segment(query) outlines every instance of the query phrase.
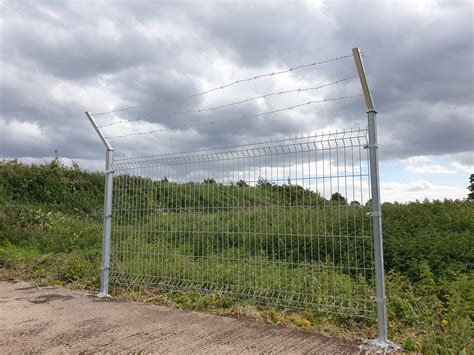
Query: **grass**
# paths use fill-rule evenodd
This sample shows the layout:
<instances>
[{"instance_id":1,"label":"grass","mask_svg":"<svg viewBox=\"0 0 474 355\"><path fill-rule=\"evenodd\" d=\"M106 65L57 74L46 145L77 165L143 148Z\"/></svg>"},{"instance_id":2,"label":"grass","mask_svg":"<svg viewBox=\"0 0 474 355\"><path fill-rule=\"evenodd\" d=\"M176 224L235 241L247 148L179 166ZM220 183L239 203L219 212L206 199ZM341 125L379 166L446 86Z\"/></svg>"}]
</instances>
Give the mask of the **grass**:
<instances>
[{"instance_id":1,"label":"grass","mask_svg":"<svg viewBox=\"0 0 474 355\"><path fill-rule=\"evenodd\" d=\"M295 185L275 188L267 185L255 188L243 185L230 188L216 185L214 194L207 194L209 182L194 189L201 192L195 203L212 207L206 213L184 212L178 208L180 202L191 198L189 186L174 186L174 195L155 194L140 197L155 214L120 212L114 216L114 259L115 281L111 288L115 297L254 319L293 327L307 331L350 338L359 337L376 338L376 325L373 318L360 317L361 313L332 312L316 307L300 310L289 307L308 303L348 305L347 299L370 295L373 275L334 270L334 265L352 265L364 259L363 251L371 248L370 240L353 244L344 239L320 237L329 234L366 235L368 226L364 221L364 207L342 205L338 208L321 210L297 207L309 202ZM410 351L429 353L473 353L474 278L472 272L474 224L472 201L441 201L383 205L387 290L390 339ZM0 167L0 278L28 280L40 285L56 285L77 289L98 290L102 224L100 210L104 177L55 164L48 166L28 166L18 163L3 163ZM256 202L249 199L240 206L242 219L236 220L230 210L222 210L235 197L230 193L238 189L242 195L258 196L272 207L248 208ZM256 287L261 290L278 289L277 304L263 303L254 295L241 297ZM350 225L344 224L345 213L358 213L360 223ZM127 251L156 252L141 259L141 265ZM317 194L311 195L314 203L335 205L340 202L322 200ZM283 230L300 237L279 239L276 231ZM209 281L230 285L225 293ZM143 275L141 280L130 278L127 269ZM342 301L331 297L335 286L338 295L347 295ZM312 263L301 264L302 260L319 260L319 270ZM356 308L371 310L362 301ZM138 220L143 231L134 234ZM295 299L302 289L307 296ZM204 287L209 293L197 292ZM259 296L270 296L262 290ZM285 203L293 207L285 211ZM264 231L265 238L256 237ZM167 250L162 256L157 250Z\"/></svg>"}]
</instances>

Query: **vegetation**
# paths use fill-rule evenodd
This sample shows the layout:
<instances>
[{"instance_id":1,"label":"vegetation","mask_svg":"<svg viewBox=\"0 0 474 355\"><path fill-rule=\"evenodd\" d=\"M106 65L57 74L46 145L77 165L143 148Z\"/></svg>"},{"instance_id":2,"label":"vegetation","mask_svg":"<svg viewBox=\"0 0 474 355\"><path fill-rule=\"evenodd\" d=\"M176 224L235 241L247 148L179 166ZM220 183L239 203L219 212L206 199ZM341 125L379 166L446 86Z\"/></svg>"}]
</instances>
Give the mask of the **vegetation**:
<instances>
[{"instance_id":1,"label":"vegetation","mask_svg":"<svg viewBox=\"0 0 474 355\"><path fill-rule=\"evenodd\" d=\"M469 180L470 184L467 188L469 191L468 196L468 200L474 200L474 174L471 174Z\"/></svg>"},{"instance_id":2,"label":"vegetation","mask_svg":"<svg viewBox=\"0 0 474 355\"><path fill-rule=\"evenodd\" d=\"M276 186L262 179L255 188L241 180L232 186L222 186L209 178L201 184L175 184L165 179L159 182L135 177L120 177L115 180L118 187L128 184L148 184L147 195L140 188L123 196L118 188L115 197L127 201L140 201L138 212L118 211L114 218L115 228L125 231L139 221L145 231L161 230L159 239L152 232L132 236L124 231L117 250L133 249L132 240L140 237L143 246L165 248L170 252L160 259L144 263L139 271L146 274L163 274L169 277L219 281L233 284L233 290L244 294L246 290L245 280L260 280L260 286L282 289L281 306L258 305L245 298L231 298L225 293L213 292L205 295L192 291L172 292L133 285L126 290L117 285L114 292L118 295L194 309L204 309L221 313L245 315L274 322L289 324L299 328L339 335L356 334L370 338L375 336L376 326L373 320L347 315L292 310L284 305L297 285L316 297L299 301L328 301L328 286L351 295L365 292L371 276L348 272L335 274L329 265L357 262L367 244L350 245L343 241L321 240L322 250L315 249L311 238L301 240L289 238L282 240L256 238L255 230L266 231L286 228L307 235L320 235L323 230L344 234L348 232L364 235L370 224L364 222L366 207L335 194L328 200L313 192L291 184ZM469 353L473 351L474 280L472 274L474 255L474 204L469 200L418 202L405 204L387 203L382 205L390 338L409 350L430 353ZM29 279L41 284L56 284L76 288L97 289L99 282L99 274L104 176L83 171L76 166L66 168L56 161L46 165L27 165L14 161L0 162L0 266L2 277ZM289 260L296 264L303 258L321 260L323 271L275 263L272 270L254 267L256 260ZM225 252L227 262L211 261L203 268L199 256ZM235 221L227 208L237 201L244 212L242 221ZM352 225L336 222L346 217L341 211L357 213L359 223ZM126 268L132 265L126 253L117 253L116 265ZM183 214L180 208L191 203L199 207L201 214L191 211ZM326 205L337 206L323 215L317 208L300 207ZM339 248L350 252L329 254L320 252ZM188 233L177 233L171 226L177 225ZM236 258L241 261L239 270L230 262ZM291 283L284 277L268 277L286 274L292 275ZM235 232L238 237L229 239L224 232ZM262 202L269 208L248 208ZM317 274L316 280L308 280L304 275ZM292 215L283 211L292 205ZM160 211L160 216L146 211ZM180 267L168 268L171 263ZM194 253L194 258L183 257Z\"/></svg>"}]
</instances>

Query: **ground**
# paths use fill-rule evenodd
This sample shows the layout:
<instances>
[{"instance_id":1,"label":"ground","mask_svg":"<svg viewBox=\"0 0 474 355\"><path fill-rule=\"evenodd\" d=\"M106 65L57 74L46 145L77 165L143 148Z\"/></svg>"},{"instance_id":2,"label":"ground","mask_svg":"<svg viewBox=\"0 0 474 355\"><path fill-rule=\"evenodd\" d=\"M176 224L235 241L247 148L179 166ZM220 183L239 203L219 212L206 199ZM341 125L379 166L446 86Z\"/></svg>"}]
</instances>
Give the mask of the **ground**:
<instances>
[{"instance_id":1,"label":"ground","mask_svg":"<svg viewBox=\"0 0 474 355\"><path fill-rule=\"evenodd\" d=\"M230 353L287 353L362 354L383 352L383 350L370 348L359 343L309 333L254 321L180 310L155 305L130 302L119 302L112 299L100 299L89 293L69 290L56 287L40 287L22 282L17 283L0 281L0 347L3 353L62 353L67 352L78 353L103 352L150 353Z\"/></svg>"}]
</instances>

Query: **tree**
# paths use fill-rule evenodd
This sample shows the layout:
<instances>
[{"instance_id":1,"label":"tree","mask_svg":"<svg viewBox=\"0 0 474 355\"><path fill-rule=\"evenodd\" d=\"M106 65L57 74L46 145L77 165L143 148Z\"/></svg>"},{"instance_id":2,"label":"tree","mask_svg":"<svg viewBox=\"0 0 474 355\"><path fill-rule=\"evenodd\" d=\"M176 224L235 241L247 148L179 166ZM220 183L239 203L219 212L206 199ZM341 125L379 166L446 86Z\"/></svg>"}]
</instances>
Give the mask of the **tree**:
<instances>
[{"instance_id":1,"label":"tree","mask_svg":"<svg viewBox=\"0 0 474 355\"><path fill-rule=\"evenodd\" d=\"M266 179L262 177L259 177L257 183L257 187L263 188L268 187L272 187L271 181L270 183L267 179Z\"/></svg>"},{"instance_id":2,"label":"tree","mask_svg":"<svg viewBox=\"0 0 474 355\"><path fill-rule=\"evenodd\" d=\"M468 195L468 200L473 201L474 199L474 174L471 174L469 179L470 183L470 185L466 188L470 191Z\"/></svg>"},{"instance_id":3,"label":"tree","mask_svg":"<svg viewBox=\"0 0 474 355\"><path fill-rule=\"evenodd\" d=\"M241 181L240 179L237 183L237 186L242 187L247 187L248 185L245 181L241 179Z\"/></svg>"},{"instance_id":4,"label":"tree","mask_svg":"<svg viewBox=\"0 0 474 355\"><path fill-rule=\"evenodd\" d=\"M347 204L347 199L342 195L338 192L336 192L331 195L331 200L334 201L335 201L341 204Z\"/></svg>"}]
</instances>

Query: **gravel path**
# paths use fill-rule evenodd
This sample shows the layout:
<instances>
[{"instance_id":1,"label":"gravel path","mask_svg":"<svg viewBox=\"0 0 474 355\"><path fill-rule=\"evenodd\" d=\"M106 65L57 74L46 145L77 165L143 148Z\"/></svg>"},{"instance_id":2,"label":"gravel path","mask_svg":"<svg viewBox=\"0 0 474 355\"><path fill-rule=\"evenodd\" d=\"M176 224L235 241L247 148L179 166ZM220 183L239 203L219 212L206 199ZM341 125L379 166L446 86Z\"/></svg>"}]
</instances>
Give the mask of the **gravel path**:
<instances>
[{"instance_id":1,"label":"gravel path","mask_svg":"<svg viewBox=\"0 0 474 355\"><path fill-rule=\"evenodd\" d=\"M310 334L282 327L264 324L253 321L180 310L154 305L100 299L91 294L54 287L37 287L27 283L15 283L0 280L0 353L23 353L27 352L52 353L104 352L111 353L125 352L130 353L204 353L208 354L279 353L319 353L330 354L377 353L374 349L362 348L356 343L319 335Z\"/></svg>"}]
</instances>

